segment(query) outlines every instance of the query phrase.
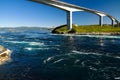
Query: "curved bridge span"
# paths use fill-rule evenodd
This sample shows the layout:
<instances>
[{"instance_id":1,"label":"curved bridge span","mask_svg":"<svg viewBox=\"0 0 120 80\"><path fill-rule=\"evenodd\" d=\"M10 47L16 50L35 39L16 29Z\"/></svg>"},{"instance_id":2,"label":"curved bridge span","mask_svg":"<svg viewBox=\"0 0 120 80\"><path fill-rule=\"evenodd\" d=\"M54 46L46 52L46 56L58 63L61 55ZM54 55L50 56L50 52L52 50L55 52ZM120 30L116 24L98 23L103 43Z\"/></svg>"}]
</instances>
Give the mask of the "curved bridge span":
<instances>
[{"instance_id":1,"label":"curved bridge span","mask_svg":"<svg viewBox=\"0 0 120 80\"><path fill-rule=\"evenodd\" d=\"M84 11L89 12L95 14L99 16L99 25L102 26L103 24L103 18L104 16L108 17L111 21L111 24L113 27L116 22L117 26L119 26L119 21L117 19L110 15L106 13L99 11L87 8L75 5L60 1L56 0L28 0L30 1L37 2L43 4L44 4L58 8L62 10L66 11L67 15L67 26L70 31L72 28L72 13L76 11Z\"/></svg>"}]
</instances>

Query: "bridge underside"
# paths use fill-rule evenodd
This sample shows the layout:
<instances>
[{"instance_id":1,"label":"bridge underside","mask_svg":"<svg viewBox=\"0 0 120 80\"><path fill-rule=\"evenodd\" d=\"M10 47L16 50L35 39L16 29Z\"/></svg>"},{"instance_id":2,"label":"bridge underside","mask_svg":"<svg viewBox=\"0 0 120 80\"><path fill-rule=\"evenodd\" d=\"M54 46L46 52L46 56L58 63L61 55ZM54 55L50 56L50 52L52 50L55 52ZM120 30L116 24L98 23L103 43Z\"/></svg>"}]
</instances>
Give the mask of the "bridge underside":
<instances>
[{"instance_id":1,"label":"bridge underside","mask_svg":"<svg viewBox=\"0 0 120 80\"><path fill-rule=\"evenodd\" d=\"M55 7L60 9L66 11L67 15L67 24L68 30L71 30L72 28L72 13L76 11L84 11L89 12L95 14L99 16L99 25L102 26L103 26L103 17L105 16L109 18L110 18L111 22L111 25L114 26L114 22L116 22L117 26L119 26L119 21L117 19L110 15L100 11L90 9L79 6L78 6L71 4L56 0L29 0L31 1L40 3Z\"/></svg>"}]
</instances>

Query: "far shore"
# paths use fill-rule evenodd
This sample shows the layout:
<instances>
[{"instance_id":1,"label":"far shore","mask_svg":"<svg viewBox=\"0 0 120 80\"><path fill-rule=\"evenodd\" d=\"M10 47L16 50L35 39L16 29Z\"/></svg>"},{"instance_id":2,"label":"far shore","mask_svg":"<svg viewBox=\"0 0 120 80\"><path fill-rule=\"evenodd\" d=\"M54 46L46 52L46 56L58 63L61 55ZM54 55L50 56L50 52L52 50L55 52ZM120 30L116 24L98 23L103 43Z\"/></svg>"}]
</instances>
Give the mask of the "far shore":
<instances>
[{"instance_id":1,"label":"far shore","mask_svg":"<svg viewBox=\"0 0 120 80\"><path fill-rule=\"evenodd\" d=\"M97 32L87 33L88 32L82 33L65 33L61 32L63 33L53 33L56 34L69 34L82 35L120 35L120 32L115 32L113 33L114 32L110 32L104 33L106 32L99 32L101 33Z\"/></svg>"},{"instance_id":2,"label":"far shore","mask_svg":"<svg viewBox=\"0 0 120 80\"><path fill-rule=\"evenodd\" d=\"M93 25L83 26L77 26L73 24L73 26L72 30L67 30L67 26L65 25L60 26L55 28L55 29L52 30L52 33L57 34L69 34L82 35L120 35L120 27L105 26L101 26L103 27L97 25Z\"/></svg>"}]
</instances>

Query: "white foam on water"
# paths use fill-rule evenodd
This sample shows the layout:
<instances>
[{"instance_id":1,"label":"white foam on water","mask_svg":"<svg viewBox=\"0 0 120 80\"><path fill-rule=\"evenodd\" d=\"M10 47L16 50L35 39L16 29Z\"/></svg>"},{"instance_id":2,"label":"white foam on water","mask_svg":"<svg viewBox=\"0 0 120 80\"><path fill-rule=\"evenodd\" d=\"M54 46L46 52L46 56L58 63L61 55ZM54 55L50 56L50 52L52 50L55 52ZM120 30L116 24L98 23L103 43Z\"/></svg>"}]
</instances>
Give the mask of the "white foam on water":
<instances>
[{"instance_id":1,"label":"white foam on water","mask_svg":"<svg viewBox=\"0 0 120 80\"><path fill-rule=\"evenodd\" d=\"M113 79L120 80L120 77L116 77Z\"/></svg>"},{"instance_id":2,"label":"white foam on water","mask_svg":"<svg viewBox=\"0 0 120 80\"><path fill-rule=\"evenodd\" d=\"M85 61L81 62L81 64L84 68L85 66L85 62L83 62Z\"/></svg>"},{"instance_id":3,"label":"white foam on water","mask_svg":"<svg viewBox=\"0 0 120 80\"><path fill-rule=\"evenodd\" d=\"M86 52L82 52L74 50L73 49L72 54L79 54L88 55L92 54L93 55L98 55L98 56L102 55L102 54L89 52L88 53Z\"/></svg>"},{"instance_id":4,"label":"white foam on water","mask_svg":"<svg viewBox=\"0 0 120 80\"><path fill-rule=\"evenodd\" d=\"M6 42L18 44L27 44L31 42L23 41L3 41Z\"/></svg>"},{"instance_id":5,"label":"white foam on water","mask_svg":"<svg viewBox=\"0 0 120 80\"><path fill-rule=\"evenodd\" d=\"M119 38L120 40L120 36L116 36L106 35L80 35L83 36L89 37L102 38Z\"/></svg>"},{"instance_id":6,"label":"white foam on water","mask_svg":"<svg viewBox=\"0 0 120 80\"><path fill-rule=\"evenodd\" d=\"M80 60L78 59L76 60L75 60L74 64L78 63Z\"/></svg>"},{"instance_id":7,"label":"white foam on water","mask_svg":"<svg viewBox=\"0 0 120 80\"><path fill-rule=\"evenodd\" d=\"M89 55L93 55L100 56L104 56L114 58L120 59L120 56L113 56L106 54L107 55L98 53L86 52L82 52L74 50L73 49L72 53L71 53L67 55L76 54Z\"/></svg>"},{"instance_id":8,"label":"white foam on water","mask_svg":"<svg viewBox=\"0 0 120 80\"><path fill-rule=\"evenodd\" d=\"M30 42L29 45L34 46L40 46L44 45L44 43L36 42Z\"/></svg>"},{"instance_id":9,"label":"white foam on water","mask_svg":"<svg viewBox=\"0 0 120 80\"><path fill-rule=\"evenodd\" d=\"M23 48L30 51L31 50L48 50L50 48L38 48L26 47L27 48Z\"/></svg>"},{"instance_id":10,"label":"white foam on water","mask_svg":"<svg viewBox=\"0 0 120 80\"><path fill-rule=\"evenodd\" d=\"M90 69L91 70L97 71L98 70L94 67L92 66L89 67Z\"/></svg>"},{"instance_id":11,"label":"white foam on water","mask_svg":"<svg viewBox=\"0 0 120 80\"><path fill-rule=\"evenodd\" d=\"M39 42L35 42L23 41L3 41L6 42L17 44L28 44L32 46L44 46L46 44Z\"/></svg>"},{"instance_id":12,"label":"white foam on water","mask_svg":"<svg viewBox=\"0 0 120 80\"><path fill-rule=\"evenodd\" d=\"M29 51L33 49L33 48L28 47L23 49L29 50Z\"/></svg>"},{"instance_id":13,"label":"white foam on water","mask_svg":"<svg viewBox=\"0 0 120 80\"><path fill-rule=\"evenodd\" d=\"M114 58L120 59L120 56L115 56Z\"/></svg>"},{"instance_id":14,"label":"white foam on water","mask_svg":"<svg viewBox=\"0 0 120 80\"><path fill-rule=\"evenodd\" d=\"M49 57L45 60L42 62L46 63L54 58L53 56L51 57Z\"/></svg>"},{"instance_id":15,"label":"white foam on water","mask_svg":"<svg viewBox=\"0 0 120 80\"><path fill-rule=\"evenodd\" d=\"M54 64L60 62L64 60L65 59L60 59L58 60L57 60L53 62Z\"/></svg>"},{"instance_id":16,"label":"white foam on water","mask_svg":"<svg viewBox=\"0 0 120 80\"><path fill-rule=\"evenodd\" d=\"M85 37L89 37L102 38L119 38L120 40L120 36L116 36L108 35L85 35L73 34L53 34L51 35L55 35L68 36L72 36Z\"/></svg>"}]
</instances>

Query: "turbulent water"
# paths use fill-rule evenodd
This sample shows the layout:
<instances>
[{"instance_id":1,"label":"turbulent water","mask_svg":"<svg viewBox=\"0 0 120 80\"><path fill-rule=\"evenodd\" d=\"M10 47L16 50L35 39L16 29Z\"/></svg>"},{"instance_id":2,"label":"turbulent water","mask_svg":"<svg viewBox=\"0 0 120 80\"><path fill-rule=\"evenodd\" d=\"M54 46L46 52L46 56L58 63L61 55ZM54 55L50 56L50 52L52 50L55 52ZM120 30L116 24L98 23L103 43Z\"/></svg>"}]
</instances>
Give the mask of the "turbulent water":
<instances>
[{"instance_id":1,"label":"turbulent water","mask_svg":"<svg viewBox=\"0 0 120 80\"><path fill-rule=\"evenodd\" d=\"M0 45L2 45L6 47L12 51L11 58L10 56L11 59L4 63L0 65L0 80L120 80L120 36L105 36L85 35L57 35L49 33L52 32L49 30L25 28L24 29L20 28L15 28L14 30L8 29L0 29Z\"/></svg>"}]
</instances>

